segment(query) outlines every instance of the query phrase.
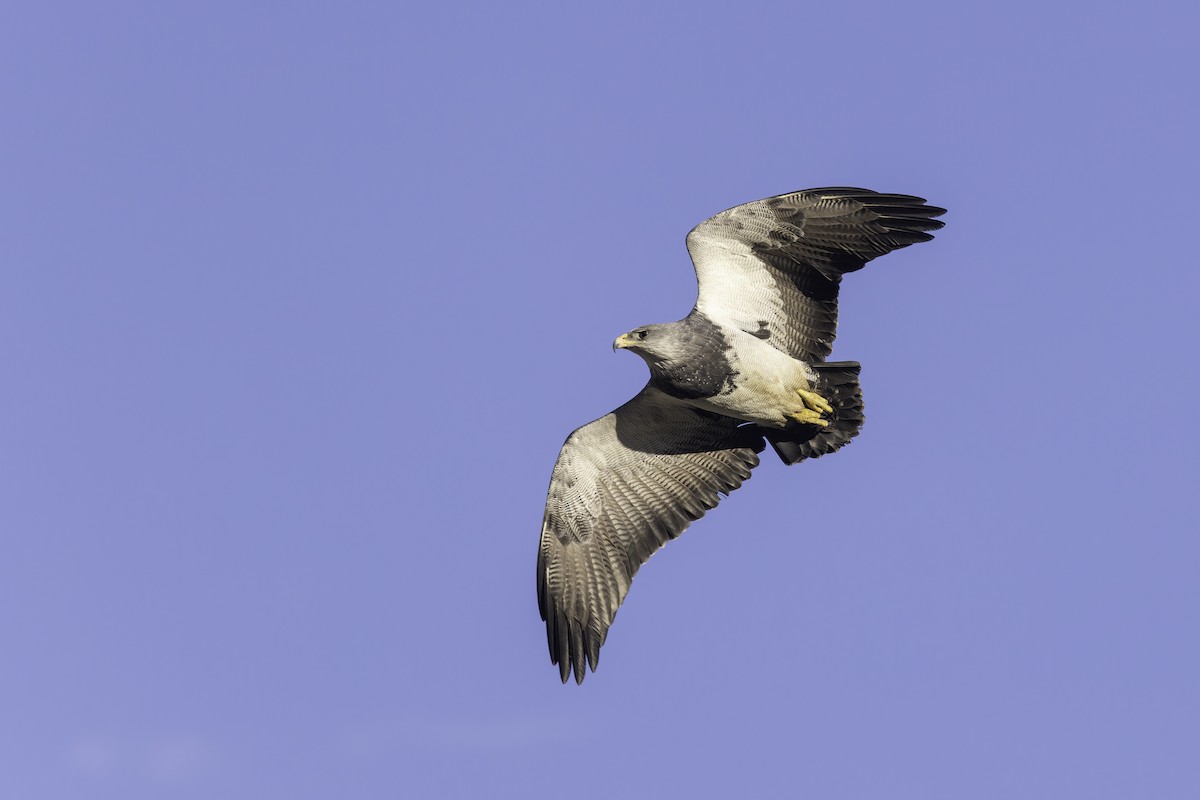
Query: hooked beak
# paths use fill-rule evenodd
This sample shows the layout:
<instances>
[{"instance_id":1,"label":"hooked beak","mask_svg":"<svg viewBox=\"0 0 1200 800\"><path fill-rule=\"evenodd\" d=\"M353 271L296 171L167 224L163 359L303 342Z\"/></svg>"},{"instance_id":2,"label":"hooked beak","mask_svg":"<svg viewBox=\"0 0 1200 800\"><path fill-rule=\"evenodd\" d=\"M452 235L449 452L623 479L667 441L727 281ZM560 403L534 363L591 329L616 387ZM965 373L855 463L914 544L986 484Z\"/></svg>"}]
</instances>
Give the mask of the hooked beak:
<instances>
[{"instance_id":1,"label":"hooked beak","mask_svg":"<svg viewBox=\"0 0 1200 800\"><path fill-rule=\"evenodd\" d=\"M634 341L627 332L618 337L614 340L613 347L614 352L619 349L625 349L632 345Z\"/></svg>"}]
</instances>

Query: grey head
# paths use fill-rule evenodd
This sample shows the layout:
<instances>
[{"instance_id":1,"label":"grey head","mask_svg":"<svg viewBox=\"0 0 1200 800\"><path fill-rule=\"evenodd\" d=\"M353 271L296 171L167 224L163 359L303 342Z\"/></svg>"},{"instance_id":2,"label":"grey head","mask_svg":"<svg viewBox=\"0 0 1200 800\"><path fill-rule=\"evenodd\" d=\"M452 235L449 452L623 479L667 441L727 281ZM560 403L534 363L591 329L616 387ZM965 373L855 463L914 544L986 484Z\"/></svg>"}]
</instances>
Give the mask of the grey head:
<instances>
[{"instance_id":1,"label":"grey head","mask_svg":"<svg viewBox=\"0 0 1200 800\"><path fill-rule=\"evenodd\" d=\"M682 321L641 326L617 337L613 344L614 350L623 349L636 353L645 360L651 371L653 385L677 397L695 398L712 396L729 387L736 373L732 368L727 356L729 350L728 341L720 329L701 313L694 312Z\"/></svg>"},{"instance_id":2,"label":"grey head","mask_svg":"<svg viewBox=\"0 0 1200 800\"><path fill-rule=\"evenodd\" d=\"M614 352L619 349L628 350L642 357L652 369L656 364L673 361L685 357L684 339L679 329L683 323L674 322L644 325L623 334L615 339L613 345Z\"/></svg>"}]
</instances>

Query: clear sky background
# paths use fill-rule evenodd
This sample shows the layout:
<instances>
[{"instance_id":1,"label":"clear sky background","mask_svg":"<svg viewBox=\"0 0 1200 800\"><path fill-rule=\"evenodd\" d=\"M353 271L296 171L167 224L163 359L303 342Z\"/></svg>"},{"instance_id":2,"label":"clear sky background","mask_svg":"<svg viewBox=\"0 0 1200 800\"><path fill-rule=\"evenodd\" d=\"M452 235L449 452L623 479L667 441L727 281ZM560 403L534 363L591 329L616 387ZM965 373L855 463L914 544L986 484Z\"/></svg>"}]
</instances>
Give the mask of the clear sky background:
<instances>
[{"instance_id":1,"label":"clear sky background","mask_svg":"<svg viewBox=\"0 0 1200 800\"><path fill-rule=\"evenodd\" d=\"M652 797L656 796L971 799L1200 797L1200 532L1197 493L1197 18L1190 5L1072 3L316 4L309 3L11 3L0 32L0 795L7 798ZM836 358L862 361L868 425L849 449L790 469L768 457L750 482L643 568L610 634L598 673L564 688L549 662L535 600L535 553L549 472L565 435L634 395L647 376L640 359L609 350L616 333L687 314L696 286L682 239L693 224L738 202L824 184L917 194L951 210L937 240L893 255L846 279Z\"/></svg>"}]
</instances>

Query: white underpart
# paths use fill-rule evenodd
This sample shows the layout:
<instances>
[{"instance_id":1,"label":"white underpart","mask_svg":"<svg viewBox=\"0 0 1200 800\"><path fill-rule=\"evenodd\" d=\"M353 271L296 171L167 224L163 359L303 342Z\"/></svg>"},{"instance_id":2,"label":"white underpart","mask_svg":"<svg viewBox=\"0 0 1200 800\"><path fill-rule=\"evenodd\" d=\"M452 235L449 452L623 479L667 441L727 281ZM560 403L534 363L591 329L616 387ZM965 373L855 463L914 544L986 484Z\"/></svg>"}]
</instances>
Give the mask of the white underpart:
<instances>
[{"instance_id":1,"label":"white underpart","mask_svg":"<svg viewBox=\"0 0 1200 800\"><path fill-rule=\"evenodd\" d=\"M712 238L694 233L689 240L689 249L699 272L703 270L704 289L696 307L723 330L731 343L738 390L696 404L707 409L766 425L780 427L788 423L790 415L798 413L806 407L795 390L813 388L817 377L809 366L747 332L758 330L760 322L777 325L786 318L782 297L774 280L747 244L727 238ZM753 315L747 315L747 309L756 309Z\"/></svg>"},{"instance_id":2,"label":"white underpart","mask_svg":"<svg viewBox=\"0 0 1200 800\"><path fill-rule=\"evenodd\" d=\"M731 347L729 355L732 368L738 373L734 380L738 388L705 400L693 401L696 406L740 419L774 427L784 427L789 421L789 417L802 411L807 406L797 393L799 389L811 390L816 382L816 375L808 365L776 349L764 341L741 330L721 325Z\"/></svg>"}]
</instances>

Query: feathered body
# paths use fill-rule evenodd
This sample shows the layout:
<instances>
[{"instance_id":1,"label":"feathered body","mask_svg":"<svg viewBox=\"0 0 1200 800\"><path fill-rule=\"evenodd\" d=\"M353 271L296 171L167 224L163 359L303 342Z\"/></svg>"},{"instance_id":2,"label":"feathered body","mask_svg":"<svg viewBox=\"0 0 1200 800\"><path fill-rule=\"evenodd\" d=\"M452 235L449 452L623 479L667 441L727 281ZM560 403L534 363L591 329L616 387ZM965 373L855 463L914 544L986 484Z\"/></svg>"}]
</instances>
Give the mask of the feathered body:
<instances>
[{"instance_id":1,"label":"feathered body","mask_svg":"<svg viewBox=\"0 0 1200 800\"><path fill-rule=\"evenodd\" d=\"M817 376L806 363L787 355L751 333L717 324L695 309L688 317L678 322L646 326L637 330L648 332L646 337L621 346L641 356L648 364L651 374L650 385L695 407L770 427L785 427L789 421L787 414L804 406L794 390L813 388Z\"/></svg>"}]
</instances>

